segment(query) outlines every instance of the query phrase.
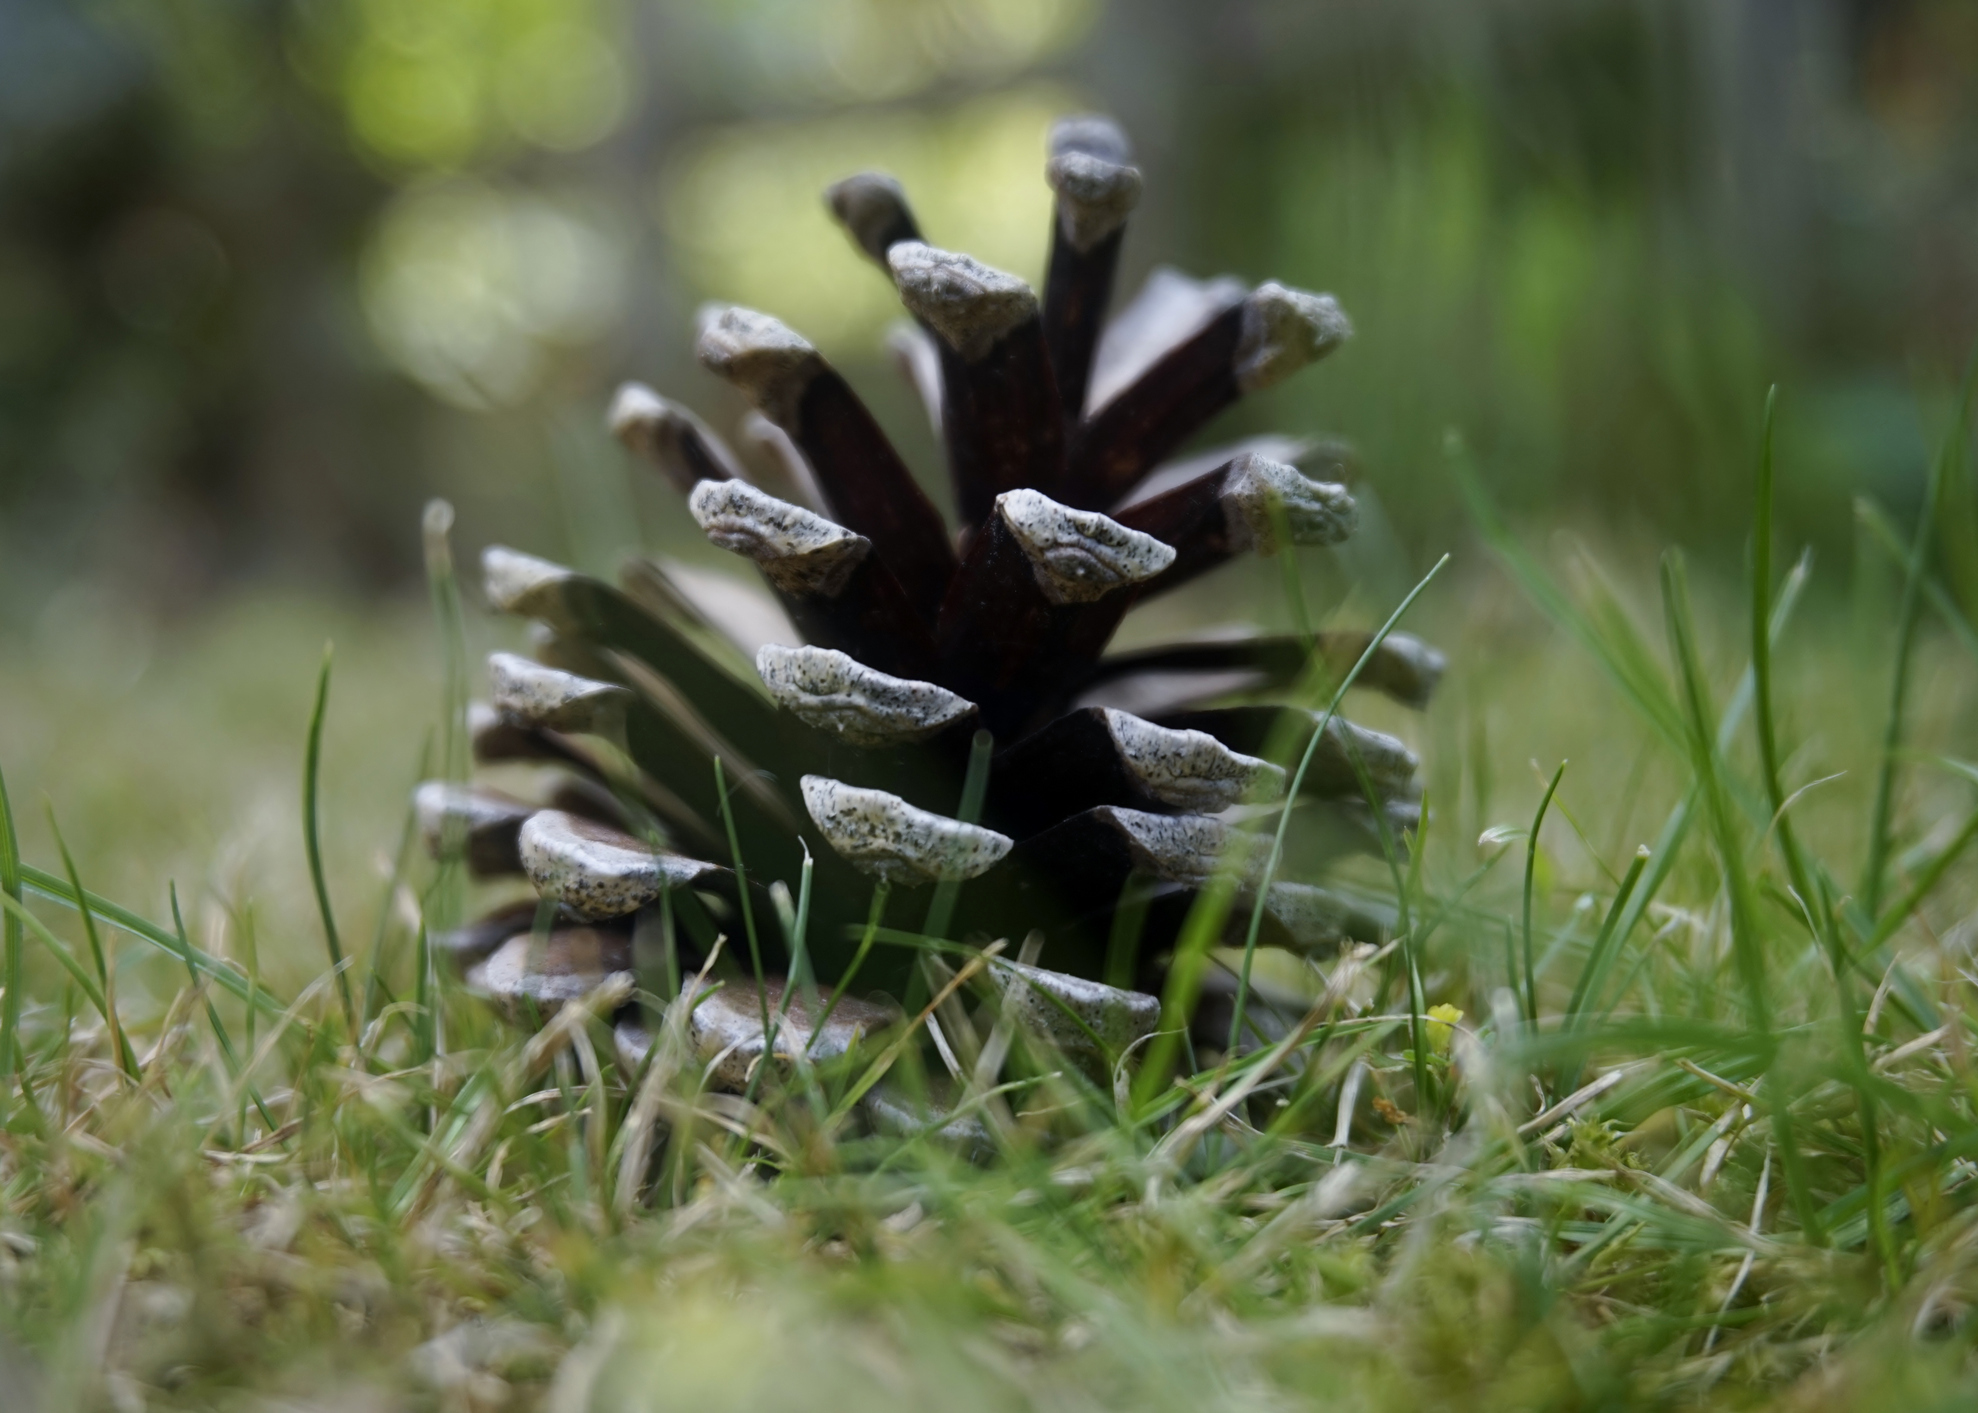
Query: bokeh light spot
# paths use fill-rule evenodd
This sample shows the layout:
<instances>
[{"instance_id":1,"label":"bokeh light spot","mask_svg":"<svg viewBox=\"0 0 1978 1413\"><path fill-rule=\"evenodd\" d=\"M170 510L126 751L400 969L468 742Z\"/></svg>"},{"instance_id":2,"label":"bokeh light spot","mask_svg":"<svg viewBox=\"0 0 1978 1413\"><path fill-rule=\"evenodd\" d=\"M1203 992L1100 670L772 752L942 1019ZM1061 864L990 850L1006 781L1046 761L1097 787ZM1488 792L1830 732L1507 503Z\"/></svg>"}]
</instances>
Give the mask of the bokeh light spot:
<instances>
[{"instance_id":1,"label":"bokeh light spot","mask_svg":"<svg viewBox=\"0 0 1978 1413\"><path fill-rule=\"evenodd\" d=\"M581 203L536 193L508 191L464 178L417 184L397 198L384 216L362 261L361 284L365 313L378 344L393 362L441 397L464 406L481 407L516 402L535 389L555 346L581 342L606 328L625 285L625 252L604 218Z\"/></svg>"},{"instance_id":2,"label":"bokeh light spot","mask_svg":"<svg viewBox=\"0 0 1978 1413\"><path fill-rule=\"evenodd\" d=\"M615 11L606 0L423 0L410 6L394 0L362 0L326 43L339 56L330 62L353 133L363 148L397 166L449 170L499 153L519 142L556 151L576 150L602 139L622 121L629 107L630 79L613 43Z\"/></svg>"},{"instance_id":3,"label":"bokeh light spot","mask_svg":"<svg viewBox=\"0 0 1978 1413\"><path fill-rule=\"evenodd\" d=\"M353 59L347 79L347 102L352 126L362 143L390 160L408 164L450 166L465 160L479 141L481 104L475 72L465 60L437 55L408 56L383 43L362 47Z\"/></svg>"},{"instance_id":4,"label":"bokeh light spot","mask_svg":"<svg viewBox=\"0 0 1978 1413\"><path fill-rule=\"evenodd\" d=\"M765 97L873 102L902 98L927 91L946 79L963 77L980 82L1005 81L1068 49L1087 33L1099 10L1098 0L758 0L724 7L718 18L756 71L755 87Z\"/></svg>"},{"instance_id":5,"label":"bokeh light spot","mask_svg":"<svg viewBox=\"0 0 1978 1413\"><path fill-rule=\"evenodd\" d=\"M509 125L525 140L550 150L571 151L586 147L608 135L624 117L628 88L621 63L602 37L592 29L569 23L554 23L533 29L511 46L498 71L498 93L501 110Z\"/></svg>"}]
</instances>

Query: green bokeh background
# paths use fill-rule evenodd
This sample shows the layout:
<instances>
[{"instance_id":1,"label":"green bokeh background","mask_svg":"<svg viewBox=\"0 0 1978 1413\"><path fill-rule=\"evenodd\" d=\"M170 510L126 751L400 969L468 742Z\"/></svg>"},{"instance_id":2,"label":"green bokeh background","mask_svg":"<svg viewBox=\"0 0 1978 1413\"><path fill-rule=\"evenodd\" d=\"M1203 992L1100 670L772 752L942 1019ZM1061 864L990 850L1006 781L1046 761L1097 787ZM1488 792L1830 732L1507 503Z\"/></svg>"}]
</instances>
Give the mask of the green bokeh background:
<instances>
[{"instance_id":1,"label":"green bokeh background","mask_svg":"<svg viewBox=\"0 0 1978 1413\"><path fill-rule=\"evenodd\" d=\"M1091 106L1118 114L1136 135L1149 189L1126 248L1128 287L1155 261L1333 290L1361 332L1334 363L1243 409L1224 430L1272 426L1348 437L1399 541L1419 556L1462 532L1437 449L1456 426L1517 515L1735 554L1748 501L1750 449L1764 387L1783 384L1791 534L1847 559L1855 494L1913 503L1927 439L1978 320L1978 9L1946 0L1234 0L708 0L12 0L0 28L0 612L19 627L79 591L170 614L230 586L391 591L416 573L417 506L434 493L457 502L466 544L501 536L581 559L634 526L596 415L616 380L636 375L730 423L740 407L689 358L692 308L707 297L751 302L784 316L851 371L930 473L932 448L876 350L892 297L826 219L816 192L831 177L874 164L905 178L932 238L1034 277L1043 253L1042 133L1053 113ZM656 497L641 507L648 540L678 532Z\"/></svg>"}]
</instances>

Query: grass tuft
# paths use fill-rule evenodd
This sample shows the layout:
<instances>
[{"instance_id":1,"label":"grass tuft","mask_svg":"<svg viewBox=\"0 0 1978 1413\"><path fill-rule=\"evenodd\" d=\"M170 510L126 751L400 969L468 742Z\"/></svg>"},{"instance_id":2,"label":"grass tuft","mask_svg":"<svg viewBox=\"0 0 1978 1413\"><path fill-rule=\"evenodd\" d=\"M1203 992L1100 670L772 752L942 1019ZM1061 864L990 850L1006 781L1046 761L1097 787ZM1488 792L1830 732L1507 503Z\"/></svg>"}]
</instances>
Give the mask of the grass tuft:
<instances>
[{"instance_id":1,"label":"grass tuft","mask_svg":"<svg viewBox=\"0 0 1978 1413\"><path fill-rule=\"evenodd\" d=\"M348 1031L354 1040L358 1035L357 1013L326 879L320 842L318 793L323 727L327 712L333 654L332 644L325 644L307 735L302 792L303 835L310 876L321 920L325 943L343 1006Z\"/></svg>"},{"instance_id":2,"label":"grass tuft","mask_svg":"<svg viewBox=\"0 0 1978 1413\"><path fill-rule=\"evenodd\" d=\"M24 1407L599 1410L807 1406L901 1407L1782 1408L1966 1407L1978 1398L1978 993L1967 950L1978 877L1969 662L1954 621L1913 623L1897 727L1858 689L1871 654L1834 626L1803 556L1781 575L1776 508L1792 469L1774 463L1771 408L1757 463L1750 578L1730 588L1671 554L1655 576L1541 561L1469 486L1487 545L1529 597L1521 617L1485 578L1397 609L1434 615L1490 731L1399 725L1429 756L1435 805L1419 835L1333 866L1333 882L1389 919L1372 937L1315 957L1220 943L1238 897L1234 872L1188 933L1168 1000L1175 1019L1221 968L1235 1023L1105 1056L1088 1029L1074 1055L1024 1026L986 969L1016 941L971 935L965 889L915 933L887 928L885 886L824 1009L855 993L874 945L918 948L927 989L900 1024L848 1056L777 1055L737 1094L711 1090L680 1005L652 1020L649 1050L620 1050L617 1025L641 999L622 976L518 1029L429 962L437 866L383 857L386 915L343 955L327 900L376 882L331 875L315 831L328 663L319 677L304 771L306 833L291 906L187 918L173 889L166 925L93 892L51 823L56 872L10 861L16 835L0 813L0 905L12 934L0 1166L0 1380ZM692 993L755 974L689 894L641 941L640 984L680 995L676 926L716 953ZM1307 874L1298 819L1260 816L1260 877ZM765 883L793 957L808 956L809 870ZM1461 738L1574 765L1529 780L1462 756ZM1881 898L1839 885L1880 848ZM1316 716L1341 707L1349 681L1305 684ZM1913 603L1939 605L1933 574L1916 571ZM286 1000L262 974L316 977ZM1522 869L1494 867L1523 836Z\"/></svg>"}]
</instances>

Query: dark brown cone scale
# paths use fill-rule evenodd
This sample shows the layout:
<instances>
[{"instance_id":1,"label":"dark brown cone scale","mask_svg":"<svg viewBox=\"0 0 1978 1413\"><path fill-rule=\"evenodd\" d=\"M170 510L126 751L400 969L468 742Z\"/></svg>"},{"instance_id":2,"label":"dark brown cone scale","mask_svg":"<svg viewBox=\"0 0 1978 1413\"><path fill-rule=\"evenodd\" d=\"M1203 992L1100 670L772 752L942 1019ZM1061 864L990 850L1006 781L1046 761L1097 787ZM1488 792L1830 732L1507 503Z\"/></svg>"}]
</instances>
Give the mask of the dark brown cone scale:
<instances>
[{"instance_id":1,"label":"dark brown cone scale","mask_svg":"<svg viewBox=\"0 0 1978 1413\"><path fill-rule=\"evenodd\" d=\"M1088 116L1065 119L1052 129L1047 176L1057 193L1043 304L1043 334L1067 419L1074 427L1083 415L1094 357L1114 285L1128 213L1139 197L1140 173L1128 165L1131 150L1123 132L1107 118Z\"/></svg>"},{"instance_id":2,"label":"dark brown cone scale","mask_svg":"<svg viewBox=\"0 0 1978 1413\"><path fill-rule=\"evenodd\" d=\"M916 242L901 242L888 249L887 260L904 303L935 340L942 372L942 422L959 514L965 535L988 517L997 494L1020 487L1050 488L1063 478L1065 454L1062 405L1046 347L1037 299L1024 281L967 257Z\"/></svg>"},{"instance_id":3,"label":"dark brown cone scale","mask_svg":"<svg viewBox=\"0 0 1978 1413\"><path fill-rule=\"evenodd\" d=\"M1062 405L1046 353L1040 323L1033 317L996 342L995 346L973 363L944 343L939 346L943 375L943 426L956 488L959 514L966 525L979 527L990 514L997 493L1026 486L1051 487L1063 478L1065 456Z\"/></svg>"},{"instance_id":4,"label":"dark brown cone scale","mask_svg":"<svg viewBox=\"0 0 1978 1413\"><path fill-rule=\"evenodd\" d=\"M1030 561L1000 518L992 515L973 537L967 556L942 606L936 634L940 660L939 681L979 705L984 725L1001 741L1021 734L1037 710L1039 694L1049 680L1047 654L1054 637L1061 637L1075 609L1050 604L1037 586Z\"/></svg>"},{"instance_id":5,"label":"dark brown cone scale","mask_svg":"<svg viewBox=\"0 0 1978 1413\"><path fill-rule=\"evenodd\" d=\"M1240 304L1215 316L1206 326L1158 360L1137 382L1081 423L1071 445L1068 473L1060 499L1077 507L1103 510L1114 504L1157 464L1170 456L1197 430L1237 401L1241 393L1234 365L1243 330L1244 309Z\"/></svg>"},{"instance_id":6,"label":"dark brown cone scale","mask_svg":"<svg viewBox=\"0 0 1978 1413\"><path fill-rule=\"evenodd\" d=\"M861 400L839 373L828 369L808 385L799 403L794 427L786 427L816 471L835 514L849 526L873 540L882 560L915 604L937 603L956 565L944 523Z\"/></svg>"}]
</instances>

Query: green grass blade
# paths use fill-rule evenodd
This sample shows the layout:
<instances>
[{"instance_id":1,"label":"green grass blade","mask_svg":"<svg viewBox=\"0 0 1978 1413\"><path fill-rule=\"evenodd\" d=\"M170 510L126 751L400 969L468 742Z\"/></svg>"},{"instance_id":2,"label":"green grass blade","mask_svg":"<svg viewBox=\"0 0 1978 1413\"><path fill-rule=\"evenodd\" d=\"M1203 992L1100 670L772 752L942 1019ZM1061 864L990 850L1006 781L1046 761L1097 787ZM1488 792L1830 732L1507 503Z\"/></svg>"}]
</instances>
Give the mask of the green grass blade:
<instances>
[{"instance_id":1,"label":"green grass blade","mask_svg":"<svg viewBox=\"0 0 1978 1413\"><path fill-rule=\"evenodd\" d=\"M86 940L89 947L92 961L99 983L107 980L107 969L104 951L92 911L85 906L81 911ZM75 863L60 830L51 803L47 810L49 826L71 887L80 896L83 891Z\"/></svg>"},{"instance_id":2,"label":"green grass blade","mask_svg":"<svg viewBox=\"0 0 1978 1413\"><path fill-rule=\"evenodd\" d=\"M0 985L4 985L4 997L0 997L0 1070L12 1076L21 1071L19 1031L22 1005L24 935L21 920L26 914L17 910L23 902L23 871L16 830L3 772L0 772L0 891L14 906L7 909L5 919L0 921Z\"/></svg>"},{"instance_id":3,"label":"green grass blade","mask_svg":"<svg viewBox=\"0 0 1978 1413\"><path fill-rule=\"evenodd\" d=\"M763 1030L766 1035L769 1029L768 998L759 937L748 882L745 859L740 845L721 756L712 758L719 812L724 826L737 881L740 904L757 992Z\"/></svg>"},{"instance_id":4,"label":"green grass blade","mask_svg":"<svg viewBox=\"0 0 1978 1413\"><path fill-rule=\"evenodd\" d=\"M94 966L104 997L103 1011L114 1055L128 1077L135 1081L141 1078L137 1060L116 1010L113 977L96 924L94 911L88 906L77 868L59 828L51 804L48 810L49 824L70 885L77 897L84 900L80 911Z\"/></svg>"},{"instance_id":5,"label":"green grass blade","mask_svg":"<svg viewBox=\"0 0 1978 1413\"><path fill-rule=\"evenodd\" d=\"M22 865L21 874L26 891L79 911L86 907L99 918L181 960L187 955L175 935L131 910L90 891L79 896L68 881L31 865ZM253 1005L265 1015L280 1016L287 1004L264 987L251 987L247 978L234 968L195 946L190 954L200 974L206 976L247 1004Z\"/></svg>"},{"instance_id":6,"label":"green grass blade","mask_svg":"<svg viewBox=\"0 0 1978 1413\"><path fill-rule=\"evenodd\" d=\"M808 942L808 929L813 897L814 860L805 844L795 921L792 931L792 960L789 983L792 992L797 987L814 988L814 969L809 955Z\"/></svg>"},{"instance_id":7,"label":"green grass blade","mask_svg":"<svg viewBox=\"0 0 1978 1413\"><path fill-rule=\"evenodd\" d=\"M1915 640L1938 515L1950 476L1964 470L1969 460L1969 421L1974 377L1978 377L1978 360L1974 360L1963 386L1952 423L1942 447L1931 461L1914 537L1906 561L1895 636L1895 652L1884 732L1870 817L1867 855L1858 892L1867 914L1878 915L1892 841L1894 797L1898 764L1906 729L1907 703Z\"/></svg>"},{"instance_id":8,"label":"green grass blade","mask_svg":"<svg viewBox=\"0 0 1978 1413\"><path fill-rule=\"evenodd\" d=\"M89 1002L109 1024L109 1016L100 985L87 967L62 940L10 893L0 890L0 909L4 909L7 919L26 933L31 933L43 943Z\"/></svg>"},{"instance_id":9,"label":"green grass blade","mask_svg":"<svg viewBox=\"0 0 1978 1413\"><path fill-rule=\"evenodd\" d=\"M1459 444L1453 448L1450 463L1477 527L1492 554L1541 610L1584 646L1627 699L1664 740L1681 749L1684 738L1681 708L1669 691L1642 636L1612 590L1595 576L1592 610L1583 610L1558 582L1516 538L1497 511Z\"/></svg>"},{"instance_id":10,"label":"green grass blade","mask_svg":"<svg viewBox=\"0 0 1978 1413\"><path fill-rule=\"evenodd\" d=\"M468 780L470 751L467 726L468 668L461 594L449 537L455 516L449 502L437 498L427 503L422 522L423 555L441 660L441 692L437 768L440 778L456 783ZM464 828L450 824L442 841L439 864L422 904L429 929L442 932L459 925L464 907L465 873L462 860L465 847Z\"/></svg>"},{"instance_id":11,"label":"green grass blade","mask_svg":"<svg viewBox=\"0 0 1978 1413\"><path fill-rule=\"evenodd\" d=\"M799 989L806 991L806 1001L814 1007L816 998L808 977L810 967L807 938L813 886L814 862L806 844L800 877L800 890L788 931L789 965L781 998L772 1021L768 1024L762 1052L766 1059L777 1054L776 1043ZM746 1102L754 1102L757 1091L771 1068L766 1062L756 1066L744 1095ZM810 1076L806 1071L806 1086L811 1089Z\"/></svg>"},{"instance_id":12,"label":"green grass blade","mask_svg":"<svg viewBox=\"0 0 1978 1413\"><path fill-rule=\"evenodd\" d=\"M1651 862L1616 926L1616 939L1631 937L1672 872L1694 815L1698 795L1693 788L1671 811L1651 848ZM1800 557L1778 593L1768 621L1769 640L1775 644L1784 633L1810 579L1811 554ZM1756 694L1752 675L1748 669L1718 722L1716 737L1719 753L1730 750ZM1586 1004L1604 1022L1627 995L1652 954L1645 950L1636 960L1604 1006L1596 994ZM1512 932L1506 929L1509 987L1515 995L1520 989L1517 977Z\"/></svg>"},{"instance_id":13,"label":"green grass blade","mask_svg":"<svg viewBox=\"0 0 1978 1413\"><path fill-rule=\"evenodd\" d=\"M826 1024L845 995L879 935L880 927L891 888L890 883L882 878L876 883L870 905L868 918L852 961L837 983L812 1029L811 1040L806 1044L806 1048L824 1033Z\"/></svg>"},{"instance_id":14,"label":"green grass blade","mask_svg":"<svg viewBox=\"0 0 1978 1413\"><path fill-rule=\"evenodd\" d=\"M1160 1029L1150 1044L1135 1084L1134 1112L1142 1115L1165 1084L1199 993L1208 956L1215 939L1221 935L1235 901L1241 858L1226 860L1225 865L1198 894L1183 925L1163 995ZM1405 597L1368 643L1358 660L1337 685L1288 782L1265 867L1258 882L1244 947L1246 957L1254 955L1261 933L1265 901L1279 865L1293 808L1321 741L1342 700L1382 644L1451 558L1445 553ZM1240 838L1236 848L1248 848L1248 838Z\"/></svg>"},{"instance_id":15,"label":"green grass blade","mask_svg":"<svg viewBox=\"0 0 1978 1413\"><path fill-rule=\"evenodd\" d=\"M1295 633L1308 652L1317 639L1308 604L1294 535L1284 504L1275 494L1266 497L1266 513L1270 519L1277 544L1284 547L1278 554L1281 584Z\"/></svg>"},{"instance_id":16,"label":"green grass blade","mask_svg":"<svg viewBox=\"0 0 1978 1413\"><path fill-rule=\"evenodd\" d=\"M985 797L994 738L987 730L979 730L973 735L956 819L972 825L979 820ZM962 886L962 880L943 878L936 884L923 930L927 936L945 936Z\"/></svg>"},{"instance_id":17,"label":"green grass blade","mask_svg":"<svg viewBox=\"0 0 1978 1413\"><path fill-rule=\"evenodd\" d=\"M1733 956L1753 1030L1770 1044L1773 1034L1773 1015L1758 915L1711 722L1715 719L1702 669L1681 555L1673 551L1663 557L1662 575L1668 634L1682 696L1688 707L1692 761L1700 796L1714 836L1729 904ZM1824 1243L1824 1232L1798 1147L1789 1098L1782 1083L1766 1085L1787 1183L1806 1238L1817 1245Z\"/></svg>"},{"instance_id":18,"label":"green grass blade","mask_svg":"<svg viewBox=\"0 0 1978 1413\"><path fill-rule=\"evenodd\" d=\"M170 904L181 956L185 964L190 985L196 990L201 990L200 973L192 955L193 950L184 924L174 882L169 887ZM239 1070L237 1054L230 1035L208 994L204 998L210 1025L231 1078L238 1076Z\"/></svg>"},{"instance_id":19,"label":"green grass blade","mask_svg":"<svg viewBox=\"0 0 1978 1413\"><path fill-rule=\"evenodd\" d=\"M408 802L374 928L368 960L359 1023L368 1025L377 1008L380 995L390 993L385 969L390 960L387 949L390 934L394 900L405 879L418 833L416 804ZM417 774L422 781L426 778L432 743L430 733L421 748ZM421 993L420 1005L426 1004L423 967L425 955L423 948L420 953L421 971L415 976L415 990Z\"/></svg>"},{"instance_id":20,"label":"green grass blade","mask_svg":"<svg viewBox=\"0 0 1978 1413\"><path fill-rule=\"evenodd\" d=\"M1606 976L1611 967L1614 951L1626 937L1616 928L1652 856L1649 848L1642 846L1638 850L1619 886L1588 955L1588 959L1569 999L1563 1018L1568 1027L1575 1027L1583 1020L1586 1006L1602 993ZM1577 1087L1577 1083L1564 1086L1569 1090Z\"/></svg>"},{"instance_id":21,"label":"green grass blade","mask_svg":"<svg viewBox=\"0 0 1978 1413\"><path fill-rule=\"evenodd\" d=\"M1533 918L1534 885L1539 836L1546 814L1558 789L1568 762L1562 760L1552 776L1537 808L1527 840L1527 850L1522 889L1522 966L1523 998L1527 1025L1536 1027L1538 1016L1534 963Z\"/></svg>"},{"instance_id":22,"label":"green grass blade","mask_svg":"<svg viewBox=\"0 0 1978 1413\"><path fill-rule=\"evenodd\" d=\"M1401 911L1399 916L1401 949L1408 985L1410 1041L1417 1116L1426 1121L1430 1106L1426 1020L1427 1003L1421 963L1423 944L1412 924L1409 897L1419 895L1426 845L1425 836L1430 818L1430 796L1425 786L1420 803L1420 822L1412 847L1408 877L1397 889ZM1372 781L1356 751L1353 756L1365 790L1372 797Z\"/></svg>"},{"instance_id":23,"label":"green grass blade","mask_svg":"<svg viewBox=\"0 0 1978 1413\"><path fill-rule=\"evenodd\" d=\"M303 788L303 823L305 850L315 896L350 1035L354 1041L358 1037L357 1012L327 886L320 845L318 817L318 792L322 738L332 669L332 647L326 643L307 735Z\"/></svg>"},{"instance_id":24,"label":"green grass blade","mask_svg":"<svg viewBox=\"0 0 1978 1413\"><path fill-rule=\"evenodd\" d=\"M1752 573L1750 624L1755 723L1765 787L1773 818L1773 832L1797 896L1803 901L1829 962L1837 1002L1836 1023L1842 1051L1853 1074L1869 1194L1869 1220L1887 1284L1892 1290L1899 1280L1892 1235L1888 1229L1882 1183L1879 1110L1873 1096L1846 952L1825 893L1802 851L1783 784L1773 707L1770 622L1771 564L1776 485L1775 437L1776 388L1767 396L1759 458L1751 561ZM1877 787L1878 810L1886 805L1886 772ZM1898 663L1898 678L1906 670Z\"/></svg>"},{"instance_id":25,"label":"green grass blade","mask_svg":"<svg viewBox=\"0 0 1978 1413\"><path fill-rule=\"evenodd\" d=\"M1883 913L1862 951L1867 954L1886 943L1942 880L1949 868L1978 835L1978 813L1974 813L1954 837L1918 873L1905 893Z\"/></svg>"},{"instance_id":26,"label":"green grass blade","mask_svg":"<svg viewBox=\"0 0 1978 1413\"><path fill-rule=\"evenodd\" d=\"M1717 842L1731 906L1733 952L1753 1027L1769 1035L1772 1025L1771 1006L1750 881L1745 869L1711 725L1715 720L1701 663L1681 556L1673 551L1663 557L1662 576L1671 652L1689 716L1690 752L1703 800Z\"/></svg>"},{"instance_id":27,"label":"green grass blade","mask_svg":"<svg viewBox=\"0 0 1978 1413\"><path fill-rule=\"evenodd\" d=\"M1868 533L1870 539L1886 553L1896 566L1901 567L1907 564L1910 552L1901 542L1899 531L1887 511L1868 496L1856 498L1855 509L1857 521ZM1957 639L1974 658L1978 658L1978 630L1935 575L1924 575L1922 593Z\"/></svg>"},{"instance_id":28,"label":"green grass blade","mask_svg":"<svg viewBox=\"0 0 1978 1413\"><path fill-rule=\"evenodd\" d=\"M442 701L439 763L444 779L465 780L469 766L469 747L466 720L468 700L467 655L461 594L449 538L454 519L453 507L441 498L428 503L422 521L424 560L442 655Z\"/></svg>"}]
</instances>

